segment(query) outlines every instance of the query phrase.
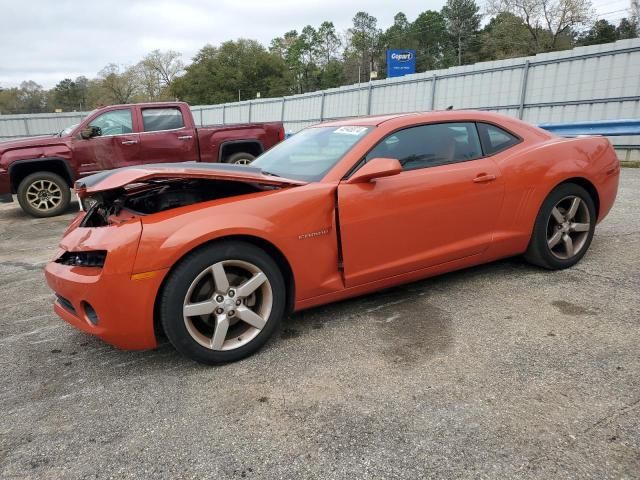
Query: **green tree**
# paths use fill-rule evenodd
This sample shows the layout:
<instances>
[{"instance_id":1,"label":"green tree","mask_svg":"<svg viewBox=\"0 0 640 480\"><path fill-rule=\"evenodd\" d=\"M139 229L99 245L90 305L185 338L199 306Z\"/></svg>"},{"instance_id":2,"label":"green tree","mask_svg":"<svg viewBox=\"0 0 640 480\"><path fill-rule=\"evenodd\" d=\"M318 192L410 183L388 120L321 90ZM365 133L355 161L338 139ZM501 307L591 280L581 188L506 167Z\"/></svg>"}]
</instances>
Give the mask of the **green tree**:
<instances>
[{"instance_id":1,"label":"green tree","mask_svg":"<svg viewBox=\"0 0 640 480\"><path fill-rule=\"evenodd\" d=\"M328 21L324 21L317 30L317 39L318 61L320 63L319 88L322 89L338 87L344 83L344 74L342 62L339 58L339 54L342 46L342 42L336 31L333 23Z\"/></svg>"},{"instance_id":2,"label":"green tree","mask_svg":"<svg viewBox=\"0 0 640 480\"><path fill-rule=\"evenodd\" d=\"M387 49L399 49L416 48L416 41L411 23L403 12L398 12L394 17L394 23L382 34L381 39L382 42Z\"/></svg>"},{"instance_id":3,"label":"green tree","mask_svg":"<svg viewBox=\"0 0 640 480\"><path fill-rule=\"evenodd\" d=\"M105 93L108 103L115 104L124 104L133 102L140 89L139 79L135 67L122 68L114 64L109 64L102 69L98 74L101 87Z\"/></svg>"},{"instance_id":4,"label":"green tree","mask_svg":"<svg viewBox=\"0 0 640 480\"><path fill-rule=\"evenodd\" d=\"M497 14L503 12L509 12L521 18L527 27L534 43L536 53L571 47L571 29L589 24L593 15L591 0L488 0L488 11L492 14Z\"/></svg>"},{"instance_id":5,"label":"green tree","mask_svg":"<svg viewBox=\"0 0 640 480\"><path fill-rule=\"evenodd\" d=\"M295 55L297 63L299 67L297 73L299 88L299 93L304 93L317 89L319 77L318 58L320 56L319 39L317 32L312 26L308 25L303 28L300 35L294 45L289 51L289 53Z\"/></svg>"},{"instance_id":6,"label":"green tree","mask_svg":"<svg viewBox=\"0 0 640 480\"><path fill-rule=\"evenodd\" d=\"M623 18L620 22L616 29L616 39L629 39L638 37L638 28L633 19Z\"/></svg>"},{"instance_id":7,"label":"green tree","mask_svg":"<svg viewBox=\"0 0 640 480\"><path fill-rule=\"evenodd\" d=\"M20 92L18 88L12 87L14 88L5 88L0 90L0 114L13 114L20 113L20 105L19 94Z\"/></svg>"},{"instance_id":8,"label":"green tree","mask_svg":"<svg viewBox=\"0 0 640 480\"><path fill-rule=\"evenodd\" d=\"M446 4L442 9L442 14L445 19L447 29L453 40L454 48L457 56L458 66L462 64L463 54L471 44L477 33L480 23L481 17L478 6L474 0L447 0Z\"/></svg>"},{"instance_id":9,"label":"green tree","mask_svg":"<svg viewBox=\"0 0 640 480\"><path fill-rule=\"evenodd\" d=\"M75 81L68 78L61 81L49 92L51 106L57 109L61 109L65 111L84 111L87 107L88 79L83 76L75 78Z\"/></svg>"},{"instance_id":10,"label":"green tree","mask_svg":"<svg viewBox=\"0 0 640 480\"><path fill-rule=\"evenodd\" d=\"M321 89L334 88L345 84L344 68L342 60L332 59L328 64L324 65L321 71L319 81L319 88Z\"/></svg>"},{"instance_id":11,"label":"green tree","mask_svg":"<svg viewBox=\"0 0 640 480\"><path fill-rule=\"evenodd\" d=\"M602 19L595 22L595 24L586 32L578 38L578 45L592 45L613 42L617 40L616 27L604 19Z\"/></svg>"},{"instance_id":12,"label":"green tree","mask_svg":"<svg viewBox=\"0 0 640 480\"><path fill-rule=\"evenodd\" d=\"M240 40L223 42L219 47L208 45L202 48L194 58L192 64L187 67L184 75L174 80L171 90L175 96L192 104L212 104L236 101L240 90L241 99L253 99L259 91L262 97L279 96L288 93L284 75L286 68L284 61L278 54L271 53L255 40L239 39Z\"/></svg>"},{"instance_id":13,"label":"green tree","mask_svg":"<svg viewBox=\"0 0 640 480\"><path fill-rule=\"evenodd\" d=\"M184 64L181 59L182 55L181 53L171 50L163 52L156 49L144 57L141 63L144 68L150 73L156 73L158 83L164 88L170 88L173 82L184 70Z\"/></svg>"},{"instance_id":14,"label":"green tree","mask_svg":"<svg viewBox=\"0 0 640 480\"><path fill-rule=\"evenodd\" d=\"M338 57L338 53L342 45L342 41L341 40L336 32L333 22L325 21L320 26L317 31L317 45L319 56L324 66L328 65Z\"/></svg>"},{"instance_id":15,"label":"green tree","mask_svg":"<svg viewBox=\"0 0 640 480\"><path fill-rule=\"evenodd\" d=\"M454 63L454 55L450 48L450 41L447 30L445 18L440 12L429 10L420 14L412 24L411 28L413 37L415 38L416 58L416 67L418 71L422 71L448 67Z\"/></svg>"},{"instance_id":16,"label":"green tree","mask_svg":"<svg viewBox=\"0 0 640 480\"><path fill-rule=\"evenodd\" d=\"M377 63L379 62L381 53L381 38L382 32L377 25L377 19L373 16L365 12L360 11L353 17L353 26L348 30L349 40L345 54L346 58L351 57L351 60L357 59L359 64L361 74L358 80L362 80L362 73L367 81L369 80L369 73L377 70Z\"/></svg>"},{"instance_id":17,"label":"green tree","mask_svg":"<svg viewBox=\"0 0 640 480\"><path fill-rule=\"evenodd\" d=\"M41 113L47 111L47 95L42 86L33 81L25 81L20 84L17 97L19 104L18 111L14 113Z\"/></svg>"},{"instance_id":18,"label":"green tree","mask_svg":"<svg viewBox=\"0 0 640 480\"><path fill-rule=\"evenodd\" d=\"M54 108L59 108L66 111L71 111L78 105L77 100L78 97L75 84L71 79L67 78L59 82L53 89L53 96Z\"/></svg>"},{"instance_id":19,"label":"green tree","mask_svg":"<svg viewBox=\"0 0 640 480\"><path fill-rule=\"evenodd\" d=\"M480 34L480 60L493 60L532 55L536 52L532 44L529 31L523 20L519 17L509 12L502 12L490 20Z\"/></svg>"}]
</instances>

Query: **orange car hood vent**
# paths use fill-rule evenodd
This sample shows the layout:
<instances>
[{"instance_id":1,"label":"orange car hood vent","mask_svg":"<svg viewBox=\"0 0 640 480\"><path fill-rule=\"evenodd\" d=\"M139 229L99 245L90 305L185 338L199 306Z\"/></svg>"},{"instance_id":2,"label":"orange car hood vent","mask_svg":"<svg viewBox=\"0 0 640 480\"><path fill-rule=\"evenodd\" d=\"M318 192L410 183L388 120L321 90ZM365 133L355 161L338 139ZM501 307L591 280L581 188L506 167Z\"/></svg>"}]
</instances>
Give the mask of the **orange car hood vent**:
<instances>
[{"instance_id":1,"label":"orange car hood vent","mask_svg":"<svg viewBox=\"0 0 640 480\"><path fill-rule=\"evenodd\" d=\"M261 169L249 166L225 164L209 164L194 162L150 164L147 165L127 167L106 171L82 178L75 183L76 192L81 196L94 193L123 187L130 184L141 183L149 180L190 178L226 180L254 183L277 186L297 186L306 184L308 182L263 174Z\"/></svg>"}]
</instances>

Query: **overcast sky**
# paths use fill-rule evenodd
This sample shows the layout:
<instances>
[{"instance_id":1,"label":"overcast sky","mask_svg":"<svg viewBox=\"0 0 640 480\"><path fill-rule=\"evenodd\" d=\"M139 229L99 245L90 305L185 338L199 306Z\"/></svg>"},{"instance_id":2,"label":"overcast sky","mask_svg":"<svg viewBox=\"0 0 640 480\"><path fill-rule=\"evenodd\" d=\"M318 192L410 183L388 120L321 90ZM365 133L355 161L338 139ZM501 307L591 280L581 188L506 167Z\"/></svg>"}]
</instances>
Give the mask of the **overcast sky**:
<instances>
[{"instance_id":1,"label":"overcast sky","mask_svg":"<svg viewBox=\"0 0 640 480\"><path fill-rule=\"evenodd\" d=\"M363 10L377 17L380 28L385 28L392 24L394 14L402 10L412 22L421 11L441 8L445 0L233 0L178 0L174 1L148 0L71 1L65 0L0 0L0 87L18 86L22 80L34 80L48 89L64 78L74 78L81 75L91 78L108 63L123 65L135 64L152 49L180 51L187 64L199 49L207 43L217 44L228 39L255 38L267 46L271 39L293 29L301 30L307 23L317 27L324 20L333 21L339 32L346 31L356 11ZM625 16L628 0L593 0L599 14L612 21Z\"/></svg>"}]
</instances>

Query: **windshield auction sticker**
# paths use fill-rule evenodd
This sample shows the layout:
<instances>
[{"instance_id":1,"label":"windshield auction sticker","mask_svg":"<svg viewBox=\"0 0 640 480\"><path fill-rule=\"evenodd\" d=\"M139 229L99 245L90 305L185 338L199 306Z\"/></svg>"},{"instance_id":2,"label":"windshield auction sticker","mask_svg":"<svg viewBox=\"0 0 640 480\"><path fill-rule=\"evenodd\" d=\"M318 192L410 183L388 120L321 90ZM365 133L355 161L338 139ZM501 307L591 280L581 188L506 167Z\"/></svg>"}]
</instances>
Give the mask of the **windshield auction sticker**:
<instances>
[{"instance_id":1,"label":"windshield auction sticker","mask_svg":"<svg viewBox=\"0 0 640 480\"><path fill-rule=\"evenodd\" d=\"M367 129L366 127L356 126L342 126L335 130L333 133L358 136L365 132Z\"/></svg>"}]
</instances>

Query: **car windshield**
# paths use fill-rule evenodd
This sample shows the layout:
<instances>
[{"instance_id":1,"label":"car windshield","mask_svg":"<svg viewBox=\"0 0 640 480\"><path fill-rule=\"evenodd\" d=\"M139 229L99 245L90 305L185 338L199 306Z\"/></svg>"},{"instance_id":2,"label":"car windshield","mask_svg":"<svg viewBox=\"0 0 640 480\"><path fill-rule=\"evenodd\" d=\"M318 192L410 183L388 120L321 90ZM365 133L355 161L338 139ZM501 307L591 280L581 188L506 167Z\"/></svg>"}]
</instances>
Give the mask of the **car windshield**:
<instances>
[{"instance_id":1,"label":"car windshield","mask_svg":"<svg viewBox=\"0 0 640 480\"><path fill-rule=\"evenodd\" d=\"M266 152L253 162L250 166L261 168L264 173L294 179L306 181L317 181L323 178L330 169L358 142L367 135L372 127L354 126L314 127L303 130Z\"/></svg>"}]
</instances>

